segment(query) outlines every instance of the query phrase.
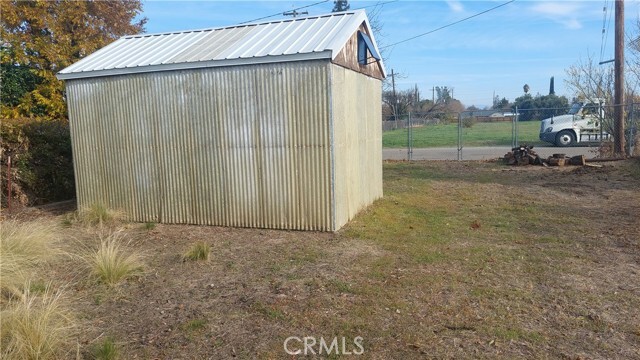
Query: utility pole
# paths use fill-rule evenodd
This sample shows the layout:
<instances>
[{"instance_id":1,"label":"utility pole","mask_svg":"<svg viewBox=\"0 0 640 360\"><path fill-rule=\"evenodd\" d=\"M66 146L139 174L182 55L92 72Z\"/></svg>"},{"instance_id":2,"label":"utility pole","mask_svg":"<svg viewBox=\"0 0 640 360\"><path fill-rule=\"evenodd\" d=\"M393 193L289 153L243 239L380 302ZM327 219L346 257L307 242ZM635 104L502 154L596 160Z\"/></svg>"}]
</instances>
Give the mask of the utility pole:
<instances>
[{"instance_id":1,"label":"utility pole","mask_svg":"<svg viewBox=\"0 0 640 360\"><path fill-rule=\"evenodd\" d=\"M617 156L623 156L625 152L624 123L624 34L624 0L615 0L615 39L614 78L614 154Z\"/></svg>"}]
</instances>

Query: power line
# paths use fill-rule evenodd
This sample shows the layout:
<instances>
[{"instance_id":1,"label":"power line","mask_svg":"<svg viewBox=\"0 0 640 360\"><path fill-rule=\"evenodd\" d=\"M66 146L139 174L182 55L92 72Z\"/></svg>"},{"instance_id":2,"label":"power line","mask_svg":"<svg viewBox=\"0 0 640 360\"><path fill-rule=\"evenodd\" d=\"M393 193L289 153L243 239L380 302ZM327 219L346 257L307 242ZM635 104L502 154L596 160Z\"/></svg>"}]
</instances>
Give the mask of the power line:
<instances>
[{"instance_id":1,"label":"power line","mask_svg":"<svg viewBox=\"0 0 640 360\"><path fill-rule=\"evenodd\" d=\"M351 10L357 10L386 5L387 4L398 2L400 0L393 0L391 1L381 2L371 5L360 7ZM331 0L326 0L318 2L312 4L296 8L289 11L292 14L303 14L301 13L297 13L297 9L298 10L318 5L325 3ZM247 21L238 24L244 24L253 22L266 19L284 14L283 12L279 12L274 14Z\"/></svg>"},{"instance_id":2,"label":"power line","mask_svg":"<svg viewBox=\"0 0 640 360\"><path fill-rule=\"evenodd\" d=\"M273 17L282 15L283 13L284 12L279 12L274 14L255 19L239 23L240 24L250 23L253 22ZM291 10L292 12L296 12L298 10L314 6L328 2L330 0L325 0L323 1L317 2L312 4L296 8Z\"/></svg>"},{"instance_id":3,"label":"power line","mask_svg":"<svg viewBox=\"0 0 640 360\"><path fill-rule=\"evenodd\" d=\"M602 36L601 43L600 62L603 62L604 52L606 48L611 22L611 17L613 12L609 11L608 0L606 0L603 9L603 19ZM607 12L610 14L607 20Z\"/></svg>"},{"instance_id":4,"label":"power line","mask_svg":"<svg viewBox=\"0 0 640 360\"><path fill-rule=\"evenodd\" d=\"M351 10L358 10L373 7L381 6L392 3L398 2L400 0L391 0L393 1L379 2L375 4L361 7L353 9Z\"/></svg>"},{"instance_id":5,"label":"power line","mask_svg":"<svg viewBox=\"0 0 640 360\"><path fill-rule=\"evenodd\" d=\"M390 47L427 35L449 27L479 16L507 5L516 1L517 0L511 0L504 3L476 14L448 24L427 32L414 36L392 44L384 46L380 49L382 49Z\"/></svg>"}]
</instances>

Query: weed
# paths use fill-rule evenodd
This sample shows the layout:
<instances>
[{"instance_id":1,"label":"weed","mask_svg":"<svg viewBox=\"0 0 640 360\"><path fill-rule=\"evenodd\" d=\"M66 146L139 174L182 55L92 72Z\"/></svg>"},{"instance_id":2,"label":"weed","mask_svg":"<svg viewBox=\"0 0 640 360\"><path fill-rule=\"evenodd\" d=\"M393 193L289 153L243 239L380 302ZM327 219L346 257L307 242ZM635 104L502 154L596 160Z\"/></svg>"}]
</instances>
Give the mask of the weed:
<instances>
[{"instance_id":1,"label":"weed","mask_svg":"<svg viewBox=\"0 0 640 360\"><path fill-rule=\"evenodd\" d=\"M337 292L342 293L355 293L355 292L352 288L352 286L348 283L337 279L333 279L329 281L329 285L334 288Z\"/></svg>"},{"instance_id":2,"label":"weed","mask_svg":"<svg viewBox=\"0 0 640 360\"><path fill-rule=\"evenodd\" d=\"M206 319L193 319L184 324L183 324L182 328L187 331L194 331L202 329L206 324L207 323Z\"/></svg>"},{"instance_id":3,"label":"weed","mask_svg":"<svg viewBox=\"0 0 640 360\"><path fill-rule=\"evenodd\" d=\"M46 292L48 288L48 284L42 281L37 281L39 282L31 282L30 284L29 291L34 294L41 294Z\"/></svg>"},{"instance_id":4,"label":"weed","mask_svg":"<svg viewBox=\"0 0 640 360\"><path fill-rule=\"evenodd\" d=\"M141 271L142 267L142 255L130 248L125 240L125 236L122 231L115 231L106 236L100 234L100 242L97 249L89 253L87 260L91 268L93 275L100 281L108 285L112 286L132 276L138 275Z\"/></svg>"},{"instance_id":5,"label":"weed","mask_svg":"<svg viewBox=\"0 0 640 360\"><path fill-rule=\"evenodd\" d=\"M262 303L263 302L258 302L254 304L254 306L257 311L265 316L270 319L277 320L282 320L286 317L284 313L280 310L272 306L267 305Z\"/></svg>"},{"instance_id":6,"label":"weed","mask_svg":"<svg viewBox=\"0 0 640 360\"><path fill-rule=\"evenodd\" d=\"M191 246L191 247L182 259L187 260L196 261L203 260L208 260L211 250L210 245L204 242L198 242Z\"/></svg>"},{"instance_id":7,"label":"weed","mask_svg":"<svg viewBox=\"0 0 640 360\"><path fill-rule=\"evenodd\" d=\"M28 282L23 291L23 295L18 301L10 301L2 311L0 333L3 345L0 356L5 359L53 359L64 358L70 347L73 331L76 327L70 312L64 304L62 291L54 291L50 286L41 294L37 295L30 292Z\"/></svg>"},{"instance_id":8,"label":"weed","mask_svg":"<svg viewBox=\"0 0 640 360\"><path fill-rule=\"evenodd\" d=\"M118 346L112 337L107 337L100 343L94 346L91 353L93 359L100 360L116 360L120 358L120 351Z\"/></svg>"},{"instance_id":9,"label":"weed","mask_svg":"<svg viewBox=\"0 0 640 360\"><path fill-rule=\"evenodd\" d=\"M150 231L156 228L156 223L154 222L146 222L144 225L145 230Z\"/></svg>"}]
</instances>

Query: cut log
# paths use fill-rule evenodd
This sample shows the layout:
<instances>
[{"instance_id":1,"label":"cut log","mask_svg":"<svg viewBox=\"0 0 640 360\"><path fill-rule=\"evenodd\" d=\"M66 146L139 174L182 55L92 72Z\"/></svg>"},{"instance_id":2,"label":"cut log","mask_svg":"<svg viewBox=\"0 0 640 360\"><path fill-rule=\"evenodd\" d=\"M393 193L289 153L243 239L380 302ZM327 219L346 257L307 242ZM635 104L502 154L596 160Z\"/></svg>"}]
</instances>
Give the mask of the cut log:
<instances>
[{"instance_id":1,"label":"cut log","mask_svg":"<svg viewBox=\"0 0 640 360\"><path fill-rule=\"evenodd\" d=\"M565 166L565 159L563 158L550 157L548 160L549 165L554 166Z\"/></svg>"},{"instance_id":2,"label":"cut log","mask_svg":"<svg viewBox=\"0 0 640 360\"><path fill-rule=\"evenodd\" d=\"M575 165L582 166L586 165L586 159L584 155L579 155L570 158L569 163L571 165Z\"/></svg>"}]
</instances>

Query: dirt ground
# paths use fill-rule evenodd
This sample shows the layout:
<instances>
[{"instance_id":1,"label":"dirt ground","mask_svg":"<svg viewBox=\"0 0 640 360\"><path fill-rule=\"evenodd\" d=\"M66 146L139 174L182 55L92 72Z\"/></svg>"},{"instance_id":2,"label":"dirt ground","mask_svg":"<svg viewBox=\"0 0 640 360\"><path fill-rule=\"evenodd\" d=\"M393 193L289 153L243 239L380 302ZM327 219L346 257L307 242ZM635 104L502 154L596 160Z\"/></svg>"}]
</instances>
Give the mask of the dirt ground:
<instances>
[{"instance_id":1,"label":"dirt ground","mask_svg":"<svg viewBox=\"0 0 640 360\"><path fill-rule=\"evenodd\" d=\"M125 359L163 359L294 358L282 346L290 336L345 340L346 348L325 357L335 358L356 350L356 337L362 337L364 352L361 358L385 359L440 358L560 358L571 359L640 358L640 160L602 163L603 167L513 168L494 162L385 162L385 195L338 233L325 233L158 224L148 231L142 223L122 224L136 251L144 253L144 274L113 288L93 283L67 266L52 266L46 274L68 284L68 295L80 322L79 342L82 354L108 336L116 340ZM184 261L182 255L196 241L204 241L212 246L211 259L205 262ZM75 223L65 230L70 248L81 242L90 242L95 232ZM63 216L70 208L27 209L18 216L24 218ZM301 344L293 341L289 349L302 349ZM64 261L73 268L78 261L71 258Z\"/></svg>"}]
</instances>

